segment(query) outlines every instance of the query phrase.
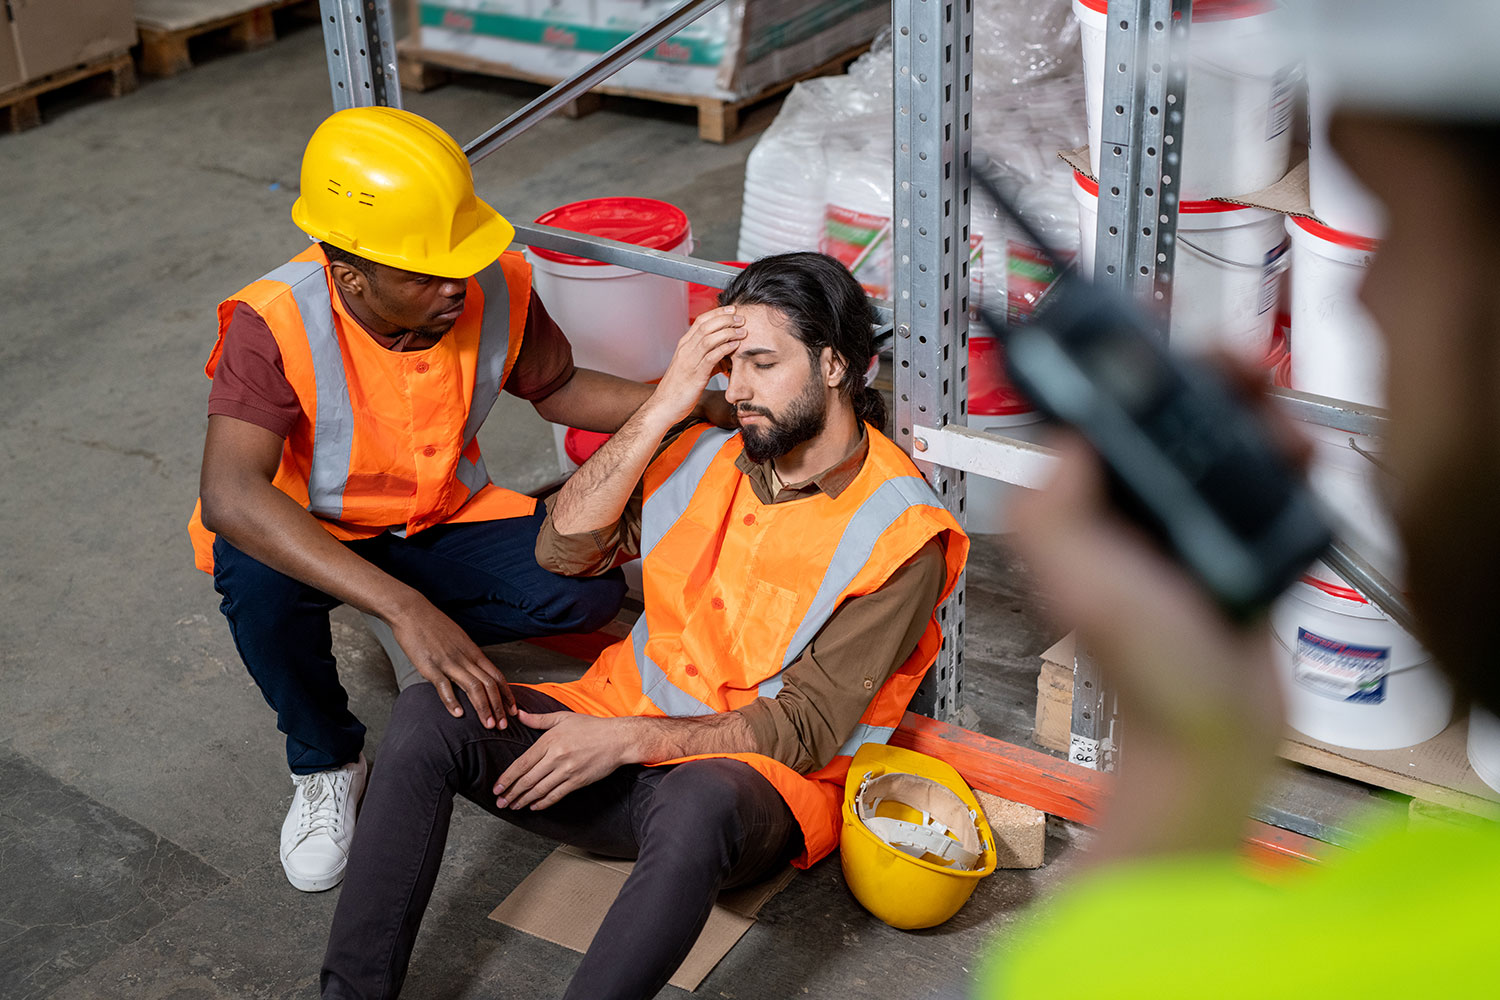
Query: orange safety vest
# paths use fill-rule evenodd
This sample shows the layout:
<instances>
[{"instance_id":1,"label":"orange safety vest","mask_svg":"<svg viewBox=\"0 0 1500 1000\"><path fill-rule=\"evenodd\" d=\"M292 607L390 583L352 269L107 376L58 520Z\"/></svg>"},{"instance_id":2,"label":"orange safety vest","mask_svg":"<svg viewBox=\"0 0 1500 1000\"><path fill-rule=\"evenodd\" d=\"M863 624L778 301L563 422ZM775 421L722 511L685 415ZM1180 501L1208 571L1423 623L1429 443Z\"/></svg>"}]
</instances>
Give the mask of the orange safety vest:
<instances>
[{"instance_id":1,"label":"orange safety vest","mask_svg":"<svg viewBox=\"0 0 1500 1000\"><path fill-rule=\"evenodd\" d=\"M822 494L776 504L762 504L735 463L742 450L740 435L701 424L674 441L646 470L641 533L645 608L628 638L606 649L579 681L535 686L575 711L598 716L699 716L733 710L780 691L783 676L845 600L876 591L933 537L941 540L947 568L943 597L949 595L965 565L968 538L908 458L894 443L869 426L869 454L854 481L835 498ZM853 753L865 742L887 742L942 643L942 630L935 610L915 650L883 685L832 762L806 777L762 753L712 754L746 761L773 784L795 814L804 836L805 852L795 863L807 868L837 847L844 780Z\"/></svg>"},{"instance_id":2,"label":"orange safety vest","mask_svg":"<svg viewBox=\"0 0 1500 1000\"><path fill-rule=\"evenodd\" d=\"M476 437L519 355L530 298L530 267L519 252L505 252L495 263L468 280L466 307L449 333L424 351L394 352L379 345L347 311L332 282L322 250L315 245L218 305L219 335L204 370L213 379L223 347L223 337L238 303L249 305L265 320L279 347L284 372L300 403L303 415L286 440L274 485L318 517L328 532L343 540L372 537L390 529L405 536L441 523L500 519L532 514L536 500L491 484ZM201 524L201 501L188 523L198 568L213 572L212 535Z\"/></svg>"}]
</instances>

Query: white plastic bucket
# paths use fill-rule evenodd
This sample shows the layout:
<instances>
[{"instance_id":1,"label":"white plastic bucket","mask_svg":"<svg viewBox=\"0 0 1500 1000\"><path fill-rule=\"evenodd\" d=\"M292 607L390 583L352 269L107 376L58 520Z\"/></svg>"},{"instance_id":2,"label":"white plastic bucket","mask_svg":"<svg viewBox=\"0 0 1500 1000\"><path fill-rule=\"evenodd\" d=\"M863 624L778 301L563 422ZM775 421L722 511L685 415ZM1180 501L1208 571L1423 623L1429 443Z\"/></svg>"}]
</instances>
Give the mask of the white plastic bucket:
<instances>
[{"instance_id":1,"label":"white plastic bucket","mask_svg":"<svg viewBox=\"0 0 1500 1000\"><path fill-rule=\"evenodd\" d=\"M1467 744L1468 759L1475 773L1491 788L1500 791L1500 718L1477 705L1470 710Z\"/></svg>"},{"instance_id":2,"label":"white plastic bucket","mask_svg":"<svg viewBox=\"0 0 1500 1000\"><path fill-rule=\"evenodd\" d=\"M1272 606L1270 618L1278 649L1278 664L1291 727L1313 738L1342 747L1371 750L1404 748L1433 738L1451 721L1453 698L1451 688L1430 656L1418 643L1319 563Z\"/></svg>"},{"instance_id":3,"label":"white plastic bucket","mask_svg":"<svg viewBox=\"0 0 1500 1000\"><path fill-rule=\"evenodd\" d=\"M688 292L685 282L551 251L528 247L526 254L533 267L533 286L553 319L569 338L577 365L640 381L657 379L665 372L678 341L688 325ZM689 254L694 244L686 215L670 204L652 199L619 197L595 199L563 206L542 215L537 223L615 239L665 251Z\"/></svg>"},{"instance_id":4,"label":"white plastic bucket","mask_svg":"<svg viewBox=\"0 0 1500 1000\"><path fill-rule=\"evenodd\" d=\"M1272 347L1278 301L1288 245L1278 213L1218 201L1186 201L1180 203L1170 331L1172 347L1195 353L1224 348L1253 364L1264 360ZM1078 202L1080 239L1079 268L1084 277L1093 277L1098 209L1098 184L1075 170L1074 194Z\"/></svg>"},{"instance_id":5,"label":"white plastic bucket","mask_svg":"<svg viewBox=\"0 0 1500 1000\"><path fill-rule=\"evenodd\" d=\"M1313 214L1329 227L1348 232L1379 236L1384 233L1385 215L1383 206L1354 175L1331 147L1328 134L1332 95L1322 84L1314 59L1307 65L1309 128L1309 198Z\"/></svg>"},{"instance_id":6,"label":"white plastic bucket","mask_svg":"<svg viewBox=\"0 0 1500 1000\"><path fill-rule=\"evenodd\" d=\"M1275 27L1276 5L1258 0L1201 0L1194 4L1182 147L1181 198L1190 199L1248 194L1272 184L1287 172L1291 149L1293 100L1297 78L1295 71L1266 40ZM1097 177L1100 167L1107 17L1107 0L1073 0L1073 9L1081 27L1091 169Z\"/></svg>"},{"instance_id":7,"label":"white plastic bucket","mask_svg":"<svg viewBox=\"0 0 1500 1000\"><path fill-rule=\"evenodd\" d=\"M1384 406L1385 353L1377 328L1358 299L1359 286L1379 242L1362 236L1332 229L1306 218L1288 216L1285 225L1293 240L1292 315L1292 385L1298 390L1365 405Z\"/></svg>"},{"instance_id":8,"label":"white plastic bucket","mask_svg":"<svg viewBox=\"0 0 1500 1000\"><path fill-rule=\"evenodd\" d=\"M966 475L966 531L970 534L1001 534L1011 530L1011 505L1016 492L1025 488L973 473ZM997 435L1034 443L1040 440L1046 428L1041 414L1034 410L1006 415L969 415L969 426L987 431Z\"/></svg>"},{"instance_id":9,"label":"white plastic bucket","mask_svg":"<svg viewBox=\"0 0 1500 1000\"><path fill-rule=\"evenodd\" d=\"M1384 473L1375 463L1379 458L1380 442L1376 439L1309 424L1301 427L1313 440L1313 459L1308 470L1309 483L1324 504L1338 534L1388 579L1399 583L1404 577L1404 561L1397 531L1381 483Z\"/></svg>"}]
</instances>

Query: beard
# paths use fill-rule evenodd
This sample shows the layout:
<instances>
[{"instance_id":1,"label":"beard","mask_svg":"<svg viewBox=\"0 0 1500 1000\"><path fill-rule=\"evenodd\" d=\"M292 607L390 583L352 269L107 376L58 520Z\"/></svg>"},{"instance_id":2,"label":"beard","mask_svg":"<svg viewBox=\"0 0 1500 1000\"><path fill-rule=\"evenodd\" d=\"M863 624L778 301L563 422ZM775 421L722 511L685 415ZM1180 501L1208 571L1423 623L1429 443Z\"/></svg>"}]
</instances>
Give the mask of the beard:
<instances>
[{"instance_id":1,"label":"beard","mask_svg":"<svg viewBox=\"0 0 1500 1000\"><path fill-rule=\"evenodd\" d=\"M826 410L824 394L816 379L809 377L803 392L778 415L764 408L750 405L737 406L736 413L755 413L765 418L767 426L741 427L740 431L745 454L754 463L761 464L778 458L820 434L826 425Z\"/></svg>"}]
</instances>

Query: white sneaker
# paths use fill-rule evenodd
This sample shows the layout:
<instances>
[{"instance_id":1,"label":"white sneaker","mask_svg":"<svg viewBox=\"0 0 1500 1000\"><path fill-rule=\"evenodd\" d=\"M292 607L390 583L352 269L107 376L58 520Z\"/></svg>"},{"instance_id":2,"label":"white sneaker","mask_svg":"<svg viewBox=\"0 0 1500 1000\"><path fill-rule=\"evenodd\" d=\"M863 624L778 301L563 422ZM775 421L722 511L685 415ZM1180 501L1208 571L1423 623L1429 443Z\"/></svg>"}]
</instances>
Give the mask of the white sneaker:
<instances>
[{"instance_id":1,"label":"white sneaker","mask_svg":"<svg viewBox=\"0 0 1500 1000\"><path fill-rule=\"evenodd\" d=\"M296 791L281 830L280 856L286 876L295 888L308 892L323 891L338 885L343 878L355 827L356 812L365 789L369 766L362 752L358 761L333 770L304 775L291 775Z\"/></svg>"}]
</instances>

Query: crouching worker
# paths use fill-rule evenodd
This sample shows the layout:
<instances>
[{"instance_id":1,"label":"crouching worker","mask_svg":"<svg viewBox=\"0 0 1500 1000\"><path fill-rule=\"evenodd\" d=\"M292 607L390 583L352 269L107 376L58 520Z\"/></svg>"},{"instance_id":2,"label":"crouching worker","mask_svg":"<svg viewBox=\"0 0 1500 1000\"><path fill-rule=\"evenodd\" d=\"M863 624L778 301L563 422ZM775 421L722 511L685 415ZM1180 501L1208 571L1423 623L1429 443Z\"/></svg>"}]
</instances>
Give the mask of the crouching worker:
<instances>
[{"instance_id":1,"label":"crouching worker","mask_svg":"<svg viewBox=\"0 0 1500 1000\"><path fill-rule=\"evenodd\" d=\"M646 608L629 638L606 650L579 681L514 688L519 724L487 730L471 712L452 717L428 684L400 695L364 807L321 976L324 997L371 998L397 995L436 876L456 793L526 830L637 863L569 985L568 998L648 997L663 986L693 945L721 888L753 882L791 863L807 868L837 846L842 779L859 744L886 741L942 643L935 608L953 587L967 554L967 538L903 452L879 432L885 406L862 379L871 350L871 310L860 286L841 265L816 253L765 258L744 270L679 342L671 366L652 396L555 497L537 540L537 561L557 572L597 574L638 553L642 556ZM699 422L681 430L713 372L726 369L741 428L730 433Z\"/></svg>"}]
</instances>

